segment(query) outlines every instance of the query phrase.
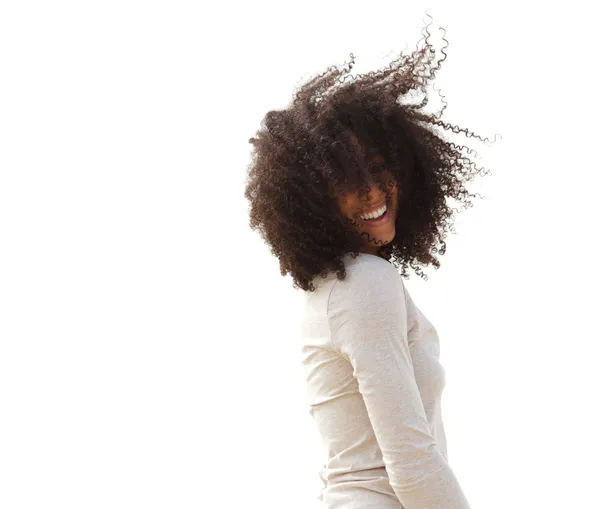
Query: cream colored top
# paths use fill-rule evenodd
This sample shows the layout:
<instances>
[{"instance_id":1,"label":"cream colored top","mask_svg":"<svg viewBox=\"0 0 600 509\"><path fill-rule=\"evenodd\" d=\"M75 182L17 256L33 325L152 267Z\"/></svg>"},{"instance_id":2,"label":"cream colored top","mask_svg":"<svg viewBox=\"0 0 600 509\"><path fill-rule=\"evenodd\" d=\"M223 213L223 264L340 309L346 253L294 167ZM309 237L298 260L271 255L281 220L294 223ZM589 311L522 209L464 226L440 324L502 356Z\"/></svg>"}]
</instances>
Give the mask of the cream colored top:
<instances>
[{"instance_id":1,"label":"cream colored top","mask_svg":"<svg viewBox=\"0 0 600 509\"><path fill-rule=\"evenodd\" d=\"M316 292L305 292L302 322L302 364L305 370L310 413L315 421L326 451L327 463L319 472L324 485L318 496L324 509L469 509L469 505L449 464L441 410L441 397L445 384L444 370L439 361L439 340L435 328L414 304L397 269L389 262L377 256L362 253L356 258L346 254L346 279L340 282L332 272L327 278L315 277Z\"/></svg>"}]
</instances>

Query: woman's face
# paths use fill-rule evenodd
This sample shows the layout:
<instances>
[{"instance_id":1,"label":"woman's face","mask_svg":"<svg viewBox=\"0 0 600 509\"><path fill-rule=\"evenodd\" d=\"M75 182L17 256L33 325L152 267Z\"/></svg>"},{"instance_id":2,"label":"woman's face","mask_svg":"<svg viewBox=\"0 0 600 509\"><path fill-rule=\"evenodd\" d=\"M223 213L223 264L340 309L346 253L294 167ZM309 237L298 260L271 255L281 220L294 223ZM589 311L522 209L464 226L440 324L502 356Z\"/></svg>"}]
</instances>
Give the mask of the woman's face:
<instances>
[{"instance_id":1,"label":"woman's face","mask_svg":"<svg viewBox=\"0 0 600 509\"><path fill-rule=\"evenodd\" d=\"M360 199L357 192L346 192L344 196L337 196L337 204L342 215L353 222L357 230L365 240L360 252L377 255L377 250L383 245L390 243L395 237L395 226L398 204L398 189L395 183L391 191L391 200L386 202L387 198L385 192L372 182L370 182L369 202ZM379 214L384 206L386 213L375 219L367 219L360 217L370 213Z\"/></svg>"}]
</instances>

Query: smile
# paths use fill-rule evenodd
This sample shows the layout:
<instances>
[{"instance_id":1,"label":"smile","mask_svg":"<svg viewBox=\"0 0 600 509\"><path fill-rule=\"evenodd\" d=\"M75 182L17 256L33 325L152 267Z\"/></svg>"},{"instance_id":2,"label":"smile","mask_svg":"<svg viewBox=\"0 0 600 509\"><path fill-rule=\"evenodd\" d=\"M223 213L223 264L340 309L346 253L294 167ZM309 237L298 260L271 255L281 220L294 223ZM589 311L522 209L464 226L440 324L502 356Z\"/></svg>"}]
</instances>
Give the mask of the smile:
<instances>
[{"instance_id":1,"label":"smile","mask_svg":"<svg viewBox=\"0 0 600 509\"><path fill-rule=\"evenodd\" d=\"M390 213L390 209L391 208L387 207L385 213L375 219L365 219L359 218L363 223L370 226L371 227L375 227L383 225L387 223L389 219Z\"/></svg>"}]
</instances>

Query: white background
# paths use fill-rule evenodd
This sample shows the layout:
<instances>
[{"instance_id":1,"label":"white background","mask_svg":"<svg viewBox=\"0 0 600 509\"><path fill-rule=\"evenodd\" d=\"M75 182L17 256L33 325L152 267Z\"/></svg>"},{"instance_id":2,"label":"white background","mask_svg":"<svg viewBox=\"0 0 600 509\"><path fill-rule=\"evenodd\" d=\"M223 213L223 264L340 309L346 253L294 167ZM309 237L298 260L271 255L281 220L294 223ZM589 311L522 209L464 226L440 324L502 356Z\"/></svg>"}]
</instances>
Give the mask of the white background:
<instances>
[{"instance_id":1,"label":"white background","mask_svg":"<svg viewBox=\"0 0 600 509\"><path fill-rule=\"evenodd\" d=\"M301 82L356 55L355 75L383 67L399 52L414 50L431 13L434 48L443 47L441 26L450 45L435 84L449 104L442 119L498 141L488 146L461 134L457 139L483 154L478 164L492 171L469 188L485 196L459 215L440 270L426 269L427 283L414 274L404 282L419 307L438 329L447 381L443 404L450 462L473 509L600 507L597 492L599 446L598 378L598 104L596 94L597 29L592 15L574 2L530 7L528 3L390 2L265 2L211 3L171 1L33 2L5 1L0 8L0 504L1 508L313 508L321 485L316 472L325 458L308 412L299 360L299 305L301 297L257 233L250 231L243 189L253 136L267 110L284 108ZM429 111L440 110L439 96L433 91Z\"/></svg>"}]
</instances>

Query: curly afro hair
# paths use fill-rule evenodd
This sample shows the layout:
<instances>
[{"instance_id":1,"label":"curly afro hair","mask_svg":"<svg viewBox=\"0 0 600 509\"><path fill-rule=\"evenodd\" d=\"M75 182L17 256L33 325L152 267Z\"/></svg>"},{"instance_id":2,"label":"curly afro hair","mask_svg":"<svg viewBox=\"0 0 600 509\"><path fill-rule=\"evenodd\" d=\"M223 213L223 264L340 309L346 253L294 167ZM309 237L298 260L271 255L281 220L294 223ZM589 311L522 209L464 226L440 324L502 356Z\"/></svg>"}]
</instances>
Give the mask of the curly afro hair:
<instances>
[{"instance_id":1,"label":"curly afro hair","mask_svg":"<svg viewBox=\"0 0 600 509\"><path fill-rule=\"evenodd\" d=\"M335 272L339 280L346 277L343 256L350 252L355 258L366 243L379 244L377 255L392 263L406 278L408 265L422 278L427 279L419 265L441 266L435 254L444 255L446 247L444 240L448 229L452 230L454 209L446 202L449 197L472 207L469 198L475 197L462 185L482 171L461 151L476 152L447 140L433 130L438 126L482 139L473 133L440 120L444 107L437 115L425 113L421 109L428 104L426 85L440 67L431 65L435 52L428 43L424 47L409 55L402 55L380 71L357 76L347 84L341 76L351 70L355 60L352 52L348 69L329 68L326 72L310 80L299 89L286 109L268 111L254 137L248 140L254 147L243 196L250 201L250 228L258 231L279 261L281 276L291 273L294 288L314 292L313 278ZM371 183L381 186L389 201L391 189L396 185L398 192L395 238L384 245L363 232L359 234L355 223L340 214L337 199L349 192L356 192L368 198ZM411 91L420 91L425 95L419 105L405 102Z\"/></svg>"}]
</instances>

